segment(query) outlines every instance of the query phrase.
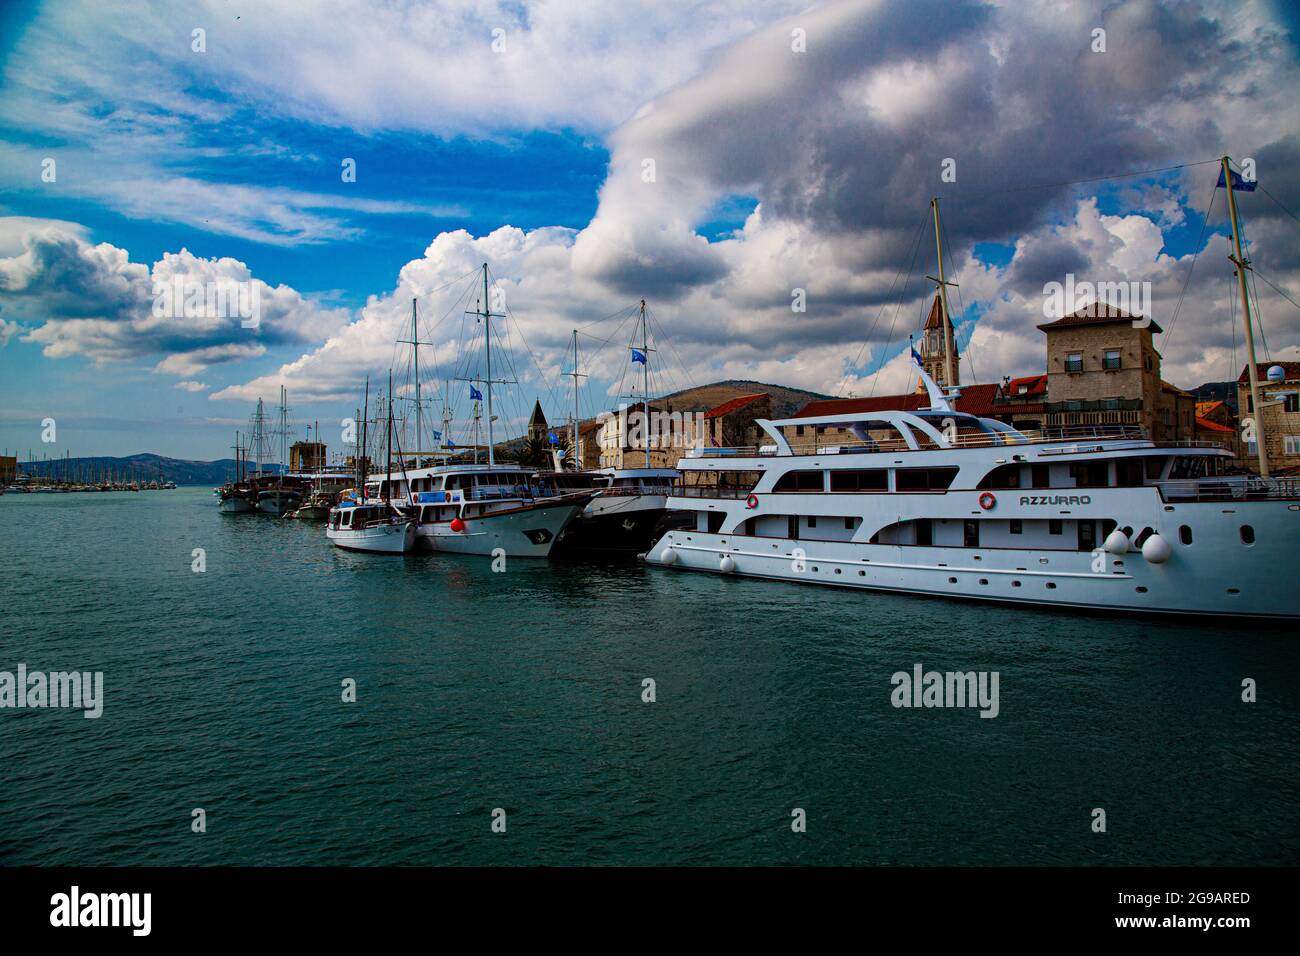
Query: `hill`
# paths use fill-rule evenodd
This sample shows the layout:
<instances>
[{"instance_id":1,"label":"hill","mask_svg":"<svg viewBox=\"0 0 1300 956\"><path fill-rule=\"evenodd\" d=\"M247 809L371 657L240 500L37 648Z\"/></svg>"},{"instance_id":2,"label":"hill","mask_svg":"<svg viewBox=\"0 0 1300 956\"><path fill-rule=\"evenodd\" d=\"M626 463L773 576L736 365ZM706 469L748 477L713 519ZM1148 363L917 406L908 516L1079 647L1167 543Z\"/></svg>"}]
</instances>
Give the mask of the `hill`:
<instances>
[{"instance_id":1,"label":"hill","mask_svg":"<svg viewBox=\"0 0 1300 956\"><path fill-rule=\"evenodd\" d=\"M746 380L726 380L683 390L662 396L659 401L671 403L674 410L689 411L706 411L739 396L763 392L769 393L772 397L772 414L774 418L783 418L791 416L810 400L834 397L801 389Z\"/></svg>"},{"instance_id":2,"label":"hill","mask_svg":"<svg viewBox=\"0 0 1300 956\"><path fill-rule=\"evenodd\" d=\"M183 460L147 453L121 457L99 456L18 463L19 472L44 477L61 477L69 472L74 479L96 480L109 475L125 480L171 480L180 485L220 485L234 477L236 464L235 459L220 459L212 461ZM274 471L279 465L264 465L264 471Z\"/></svg>"}]
</instances>

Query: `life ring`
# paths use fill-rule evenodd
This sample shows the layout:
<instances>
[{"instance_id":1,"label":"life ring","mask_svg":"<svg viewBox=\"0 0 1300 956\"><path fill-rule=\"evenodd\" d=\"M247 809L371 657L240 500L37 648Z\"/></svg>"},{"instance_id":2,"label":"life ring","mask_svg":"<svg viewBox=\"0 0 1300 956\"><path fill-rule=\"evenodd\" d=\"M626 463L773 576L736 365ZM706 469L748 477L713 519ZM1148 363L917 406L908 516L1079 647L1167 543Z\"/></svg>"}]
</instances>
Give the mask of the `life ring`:
<instances>
[{"instance_id":1,"label":"life ring","mask_svg":"<svg viewBox=\"0 0 1300 956\"><path fill-rule=\"evenodd\" d=\"M759 502L757 495L751 493L746 500L746 504L747 508L752 509L756 508L758 506Z\"/></svg>"},{"instance_id":2,"label":"life ring","mask_svg":"<svg viewBox=\"0 0 1300 956\"><path fill-rule=\"evenodd\" d=\"M979 497L978 501L980 508L987 511L993 509L996 505L996 497L990 492L984 492Z\"/></svg>"}]
</instances>

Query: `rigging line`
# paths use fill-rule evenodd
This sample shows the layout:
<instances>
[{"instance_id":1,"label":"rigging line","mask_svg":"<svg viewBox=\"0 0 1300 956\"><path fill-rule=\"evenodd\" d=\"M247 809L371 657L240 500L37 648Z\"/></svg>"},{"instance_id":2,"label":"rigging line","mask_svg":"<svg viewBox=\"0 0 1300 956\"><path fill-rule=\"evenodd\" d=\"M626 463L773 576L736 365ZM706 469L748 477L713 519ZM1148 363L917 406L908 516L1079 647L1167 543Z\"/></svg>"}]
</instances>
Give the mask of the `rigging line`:
<instances>
[{"instance_id":1,"label":"rigging line","mask_svg":"<svg viewBox=\"0 0 1300 956\"><path fill-rule=\"evenodd\" d=\"M1298 216L1284 205L1266 189L1257 182L1256 187L1258 190L1263 192L1284 212L1289 216L1300 223L1300 216Z\"/></svg>"},{"instance_id":2,"label":"rigging line","mask_svg":"<svg viewBox=\"0 0 1300 956\"><path fill-rule=\"evenodd\" d=\"M1200 231L1194 249L1193 255L1178 299L1170 320L1169 327L1164 333L1160 350L1162 354L1166 354L1171 346L1172 335L1177 323L1185 296L1190 284L1194 269L1200 253L1205 247L1203 243L1208 224L1217 198L1217 183L1211 190L1210 197L1203 217Z\"/></svg>"},{"instance_id":3,"label":"rigging line","mask_svg":"<svg viewBox=\"0 0 1300 956\"><path fill-rule=\"evenodd\" d=\"M888 294L882 302L853 362L849 367L850 370L858 368L863 353L869 344L881 317L890 304L898 280L903 274L905 266L901 261L899 268L891 282ZM927 221L922 217L912 244L914 251ZM847 370L834 395L839 398L849 378L849 374Z\"/></svg>"},{"instance_id":4,"label":"rigging line","mask_svg":"<svg viewBox=\"0 0 1300 956\"><path fill-rule=\"evenodd\" d=\"M1293 305L1300 309L1300 304L1293 299L1282 289L1276 285L1265 276L1259 273L1258 269L1252 265L1252 274L1260 279L1281 296Z\"/></svg>"},{"instance_id":5,"label":"rigging line","mask_svg":"<svg viewBox=\"0 0 1300 956\"><path fill-rule=\"evenodd\" d=\"M971 350L971 343L977 319L966 325L966 340L965 344L966 356L970 370L971 383L978 381L978 376L974 367L973 356ZM942 220L941 225L941 230L944 242L949 250L953 247L949 237L947 220ZM965 312L964 300L959 284L954 283L959 301L959 316L964 316ZM958 334L955 324L953 330L953 350L958 351ZM960 351L954 358L954 368ZM952 323L952 318L950 314L948 322ZM948 388L957 387L949 383ZM968 256L968 260L974 257Z\"/></svg>"},{"instance_id":6,"label":"rigging line","mask_svg":"<svg viewBox=\"0 0 1300 956\"><path fill-rule=\"evenodd\" d=\"M657 340L666 345L671 350L676 366L685 377L686 381L691 388L697 387L693 377L677 351L674 343L666 334L661 324L652 311L647 308L647 316L656 332ZM669 371L669 377L673 379L673 374Z\"/></svg>"},{"instance_id":7,"label":"rigging line","mask_svg":"<svg viewBox=\"0 0 1300 956\"><path fill-rule=\"evenodd\" d=\"M990 190L942 197L945 202L961 202L991 196L1027 191L1124 179L1221 162L1220 158L1210 160L1193 162L1116 174L1052 183L1036 184L997 190Z\"/></svg>"},{"instance_id":8,"label":"rigging line","mask_svg":"<svg viewBox=\"0 0 1300 956\"><path fill-rule=\"evenodd\" d=\"M888 356L889 350L892 343L893 332L906 297L906 289L909 283L919 250L921 234L919 230L917 240L913 248L912 257L904 283L903 287L900 291L900 298L896 305L887 336L876 371L872 379L872 383L868 397L873 396L878 380ZM923 305L928 299L928 295L922 299ZM923 262L922 267L923 273L925 266ZM925 261L928 262L928 254Z\"/></svg>"},{"instance_id":9,"label":"rigging line","mask_svg":"<svg viewBox=\"0 0 1300 956\"><path fill-rule=\"evenodd\" d=\"M532 360L542 382L548 388L548 403L553 409L557 407L555 400L555 383L550 380L543 369L536 355L528 344L518 319L508 302L504 303L506 313L514 323L520 336L521 342ZM488 273L490 281L500 285L489 266ZM510 358L513 373L517 381L520 377L513 367L513 359ZM510 329L507 325L507 335Z\"/></svg>"},{"instance_id":10,"label":"rigging line","mask_svg":"<svg viewBox=\"0 0 1300 956\"><path fill-rule=\"evenodd\" d=\"M595 320L584 325L577 327L577 331L582 332L587 328L599 324L625 312L630 308L635 309L636 305L629 307L625 307Z\"/></svg>"},{"instance_id":11,"label":"rigging line","mask_svg":"<svg viewBox=\"0 0 1300 956\"><path fill-rule=\"evenodd\" d=\"M1259 303L1258 288L1254 280L1254 269L1251 270L1251 282L1255 309L1254 318L1259 330L1264 349L1266 361L1271 361L1271 351L1268 344L1264 329L1264 324L1262 310Z\"/></svg>"}]
</instances>

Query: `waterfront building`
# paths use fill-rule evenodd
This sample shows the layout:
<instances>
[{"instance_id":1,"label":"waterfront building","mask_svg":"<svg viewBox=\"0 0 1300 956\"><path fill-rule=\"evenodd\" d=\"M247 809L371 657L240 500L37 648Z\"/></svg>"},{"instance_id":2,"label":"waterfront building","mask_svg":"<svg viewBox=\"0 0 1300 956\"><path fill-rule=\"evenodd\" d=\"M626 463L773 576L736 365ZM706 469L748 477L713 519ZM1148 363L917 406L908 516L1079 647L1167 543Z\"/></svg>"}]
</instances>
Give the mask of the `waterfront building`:
<instances>
[{"instance_id":1,"label":"waterfront building","mask_svg":"<svg viewBox=\"0 0 1300 956\"><path fill-rule=\"evenodd\" d=\"M1238 406L1243 424L1248 417L1253 420L1255 433L1263 432L1266 443L1265 448L1272 473L1300 467L1300 362L1257 362L1257 375L1262 396L1260 413L1256 414L1250 392L1248 367L1244 367L1238 379ZM1254 441L1245 441L1242 464L1257 472L1257 448ZM1268 377L1269 370L1276 367L1282 369L1282 378L1276 382Z\"/></svg>"},{"instance_id":2,"label":"waterfront building","mask_svg":"<svg viewBox=\"0 0 1300 956\"><path fill-rule=\"evenodd\" d=\"M313 441L296 441L290 448L289 472L298 473L323 470L326 465L327 446L323 442Z\"/></svg>"}]
</instances>

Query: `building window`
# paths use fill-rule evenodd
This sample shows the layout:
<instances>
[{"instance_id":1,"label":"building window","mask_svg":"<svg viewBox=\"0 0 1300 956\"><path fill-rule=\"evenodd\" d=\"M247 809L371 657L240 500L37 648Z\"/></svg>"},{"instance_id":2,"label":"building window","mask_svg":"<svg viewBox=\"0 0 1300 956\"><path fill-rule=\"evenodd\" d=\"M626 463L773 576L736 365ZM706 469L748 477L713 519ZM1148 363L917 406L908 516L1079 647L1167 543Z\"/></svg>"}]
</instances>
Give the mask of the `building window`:
<instances>
[{"instance_id":1,"label":"building window","mask_svg":"<svg viewBox=\"0 0 1300 956\"><path fill-rule=\"evenodd\" d=\"M1293 413L1300 411L1300 393L1294 392L1290 392L1282 395L1284 412Z\"/></svg>"},{"instance_id":2,"label":"building window","mask_svg":"<svg viewBox=\"0 0 1300 956\"><path fill-rule=\"evenodd\" d=\"M795 433L796 431L796 436L804 436L804 426L796 426Z\"/></svg>"},{"instance_id":3,"label":"building window","mask_svg":"<svg viewBox=\"0 0 1300 956\"><path fill-rule=\"evenodd\" d=\"M1106 410L1119 410L1120 397L1109 397L1104 399L1103 400L1103 408Z\"/></svg>"},{"instance_id":4,"label":"building window","mask_svg":"<svg viewBox=\"0 0 1300 956\"><path fill-rule=\"evenodd\" d=\"M1289 435L1283 436L1284 454L1289 456L1294 455L1300 455L1300 435Z\"/></svg>"},{"instance_id":5,"label":"building window","mask_svg":"<svg viewBox=\"0 0 1300 956\"><path fill-rule=\"evenodd\" d=\"M1103 369L1108 370L1117 370L1121 368L1121 354L1119 349L1107 349L1104 354L1103 365Z\"/></svg>"},{"instance_id":6,"label":"building window","mask_svg":"<svg viewBox=\"0 0 1300 956\"><path fill-rule=\"evenodd\" d=\"M1077 373L1083 371L1083 353L1080 351L1066 353L1065 370L1069 373Z\"/></svg>"}]
</instances>

